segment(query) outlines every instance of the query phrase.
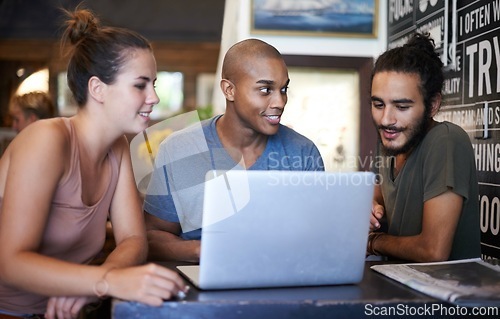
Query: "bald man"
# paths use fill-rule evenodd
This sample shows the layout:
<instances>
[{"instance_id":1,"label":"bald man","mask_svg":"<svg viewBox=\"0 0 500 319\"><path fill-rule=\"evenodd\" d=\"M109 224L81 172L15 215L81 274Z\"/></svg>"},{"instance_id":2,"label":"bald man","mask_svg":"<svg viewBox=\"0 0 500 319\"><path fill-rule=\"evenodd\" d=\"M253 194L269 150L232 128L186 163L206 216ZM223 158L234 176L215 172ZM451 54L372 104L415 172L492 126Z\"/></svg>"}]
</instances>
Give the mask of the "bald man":
<instances>
[{"instance_id":1,"label":"bald man","mask_svg":"<svg viewBox=\"0 0 500 319\"><path fill-rule=\"evenodd\" d=\"M272 46L258 39L248 39L235 44L227 51L223 63L220 87L226 99L226 113L214 117L170 135L161 145L156 159L155 166L145 199L144 206L149 243L149 259L154 260L172 260L198 262L200 254L201 224L204 185L206 173L213 169L225 171L235 169L258 170L324 170L324 165L320 153L312 141L280 123L287 100L287 92L289 80L287 67L280 53Z\"/></svg>"}]
</instances>

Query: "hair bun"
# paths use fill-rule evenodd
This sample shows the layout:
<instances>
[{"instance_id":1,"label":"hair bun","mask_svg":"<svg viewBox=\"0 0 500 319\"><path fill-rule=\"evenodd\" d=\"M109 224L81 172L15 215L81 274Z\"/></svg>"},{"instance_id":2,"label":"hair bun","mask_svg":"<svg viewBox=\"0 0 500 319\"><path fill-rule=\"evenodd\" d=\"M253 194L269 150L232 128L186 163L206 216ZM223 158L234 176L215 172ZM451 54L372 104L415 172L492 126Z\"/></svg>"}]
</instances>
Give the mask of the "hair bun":
<instances>
[{"instance_id":1,"label":"hair bun","mask_svg":"<svg viewBox=\"0 0 500 319\"><path fill-rule=\"evenodd\" d=\"M96 33L99 28L99 20L94 16L92 12L86 9L81 9L74 12L66 12L69 17L67 23L66 36L69 40L71 44L75 45L90 34Z\"/></svg>"},{"instance_id":2,"label":"hair bun","mask_svg":"<svg viewBox=\"0 0 500 319\"><path fill-rule=\"evenodd\" d=\"M432 55L435 53L435 46L434 41L430 36L429 34L418 34L418 33L413 35L405 46L409 47L413 47L419 50L425 51L426 52Z\"/></svg>"}]
</instances>

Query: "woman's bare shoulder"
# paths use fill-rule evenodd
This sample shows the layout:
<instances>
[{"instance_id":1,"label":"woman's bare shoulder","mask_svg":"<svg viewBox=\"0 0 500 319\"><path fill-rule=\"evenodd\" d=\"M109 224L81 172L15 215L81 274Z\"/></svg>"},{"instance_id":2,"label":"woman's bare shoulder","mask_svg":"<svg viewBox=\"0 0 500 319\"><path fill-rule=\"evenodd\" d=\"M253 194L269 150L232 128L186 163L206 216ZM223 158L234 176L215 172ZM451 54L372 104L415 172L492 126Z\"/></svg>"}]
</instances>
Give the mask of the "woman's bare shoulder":
<instances>
[{"instance_id":1,"label":"woman's bare shoulder","mask_svg":"<svg viewBox=\"0 0 500 319\"><path fill-rule=\"evenodd\" d=\"M45 120L40 120L33 123L28 126L15 137L9 146L8 152L9 152L11 156L15 154L20 154L23 156L28 153L40 155L56 156L60 156L67 150L70 140L68 130L62 118L53 118Z\"/></svg>"}]
</instances>

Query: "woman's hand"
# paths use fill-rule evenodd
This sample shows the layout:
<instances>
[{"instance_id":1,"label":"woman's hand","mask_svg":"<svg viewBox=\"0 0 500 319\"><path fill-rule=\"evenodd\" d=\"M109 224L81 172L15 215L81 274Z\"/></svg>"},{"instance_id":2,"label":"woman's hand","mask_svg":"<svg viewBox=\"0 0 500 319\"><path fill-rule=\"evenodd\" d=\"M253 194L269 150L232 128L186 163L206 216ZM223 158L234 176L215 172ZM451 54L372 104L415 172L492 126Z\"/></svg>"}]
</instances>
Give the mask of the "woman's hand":
<instances>
[{"instance_id":1,"label":"woman's hand","mask_svg":"<svg viewBox=\"0 0 500 319\"><path fill-rule=\"evenodd\" d=\"M97 301L97 297L90 297L52 297L49 299L45 315L46 319L74 319L78 318L79 312L86 304Z\"/></svg>"},{"instance_id":2,"label":"woman's hand","mask_svg":"<svg viewBox=\"0 0 500 319\"><path fill-rule=\"evenodd\" d=\"M152 306L158 306L162 305L163 301L179 296L186 295L188 287L184 283L179 274L169 269L152 263L147 265L110 270L106 275L107 287L106 295L112 296L121 299L140 302ZM76 319L82 308L87 304L99 300L94 296L87 296L85 297L51 297L48 302L47 309L45 315L47 319Z\"/></svg>"},{"instance_id":3,"label":"woman's hand","mask_svg":"<svg viewBox=\"0 0 500 319\"><path fill-rule=\"evenodd\" d=\"M187 293L187 287L178 273L162 266L151 263L143 266L118 269L114 269L107 274L106 278L109 285L108 295L123 299L140 302L152 306L158 306L162 305L163 301Z\"/></svg>"}]
</instances>

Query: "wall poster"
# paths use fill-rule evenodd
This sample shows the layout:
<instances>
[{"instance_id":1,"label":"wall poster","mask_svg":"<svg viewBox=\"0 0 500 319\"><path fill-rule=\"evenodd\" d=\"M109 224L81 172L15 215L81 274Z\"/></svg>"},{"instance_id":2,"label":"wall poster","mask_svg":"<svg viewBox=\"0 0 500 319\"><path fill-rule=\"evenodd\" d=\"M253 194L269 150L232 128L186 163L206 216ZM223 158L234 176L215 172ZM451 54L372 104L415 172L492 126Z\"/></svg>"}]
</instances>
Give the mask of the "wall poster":
<instances>
[{"instance_id":1,"label":"wall poster","mask_svg":"<svg viewBox=\"0 0 500 319\"><path fill-rule=\"evenodd\" d=\"M285 35L318 36L355 37L376 38L377 24L378 0L252 0L251 11L251 30L253 34L276 34Z\"/></svg>"}]
</instances>

